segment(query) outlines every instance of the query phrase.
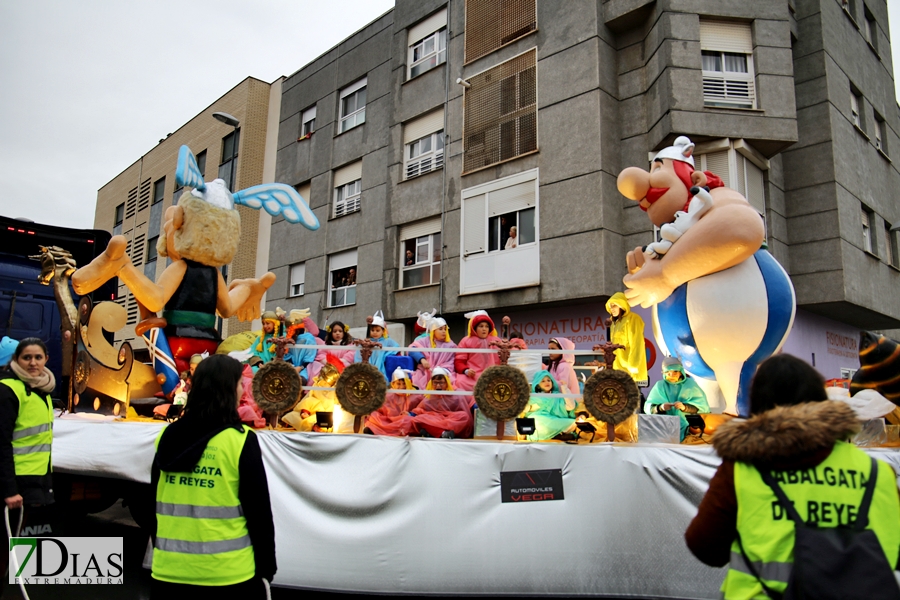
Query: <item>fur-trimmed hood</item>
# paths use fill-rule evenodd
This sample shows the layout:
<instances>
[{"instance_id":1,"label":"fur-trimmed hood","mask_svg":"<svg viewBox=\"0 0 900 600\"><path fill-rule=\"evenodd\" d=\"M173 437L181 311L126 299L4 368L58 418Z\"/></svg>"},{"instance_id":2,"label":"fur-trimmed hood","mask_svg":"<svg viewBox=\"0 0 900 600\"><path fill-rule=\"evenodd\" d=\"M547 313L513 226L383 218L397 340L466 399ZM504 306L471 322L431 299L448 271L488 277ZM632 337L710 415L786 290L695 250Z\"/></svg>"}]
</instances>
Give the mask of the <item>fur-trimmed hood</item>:
<instances>
[{"instance_id":1,"label":"fur-trimmed hood","mask_svg":"<svg viewBox=\"0 0 900 600\"><path fill-rule=\"evenodd\" d=\"M846 438L860 429L860 424L852 408L843 402L831 401L820 401L776 408L744 420L734 420L719 426L711 442L722 459L753 463L768 463L831 447L835 442Z\"/></svg>"}]
</instances>

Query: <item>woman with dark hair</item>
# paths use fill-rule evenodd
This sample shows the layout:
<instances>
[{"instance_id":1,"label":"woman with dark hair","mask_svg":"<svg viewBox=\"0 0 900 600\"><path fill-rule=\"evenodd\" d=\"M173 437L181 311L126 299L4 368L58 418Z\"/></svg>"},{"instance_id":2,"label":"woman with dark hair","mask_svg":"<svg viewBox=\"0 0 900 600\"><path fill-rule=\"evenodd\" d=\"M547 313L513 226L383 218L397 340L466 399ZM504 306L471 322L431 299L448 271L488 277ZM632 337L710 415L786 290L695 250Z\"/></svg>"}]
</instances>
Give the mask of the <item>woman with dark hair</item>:
<instances>
[{"instance_id":1,"label":"woman with dark hair","mask_svg":"<svg viewBox=\"0 0 900 600\"><path fill-rule=\"evenodd\" d=\"M790 355L775 355L761 364L751 384L749 419L735 419L719 427L711 440L722 461L685 535L688 547L699 560L710 566L730 565L721 589L725 598L765 597L763 585L779 594L785 592L793 556L795 526L760 473L769 472L806 522L816 522L818 528L852 524L862 502L865 481L872 477L872 461L865 453L845 441L861 427L852 408L843 402L827 401L824 378L807 363ZM874 531L892 569L897 565L900 545L900 503L895 474L889 464L877 461L877 479L867 529ZM753 566L746 565L745 554Z\"/></svg>"},{"instance_id":2,"label":"woman with dark hair","mask_svg":"<svg viewBox=\"0 0 900 600\"><path fill-rule=\"evenodd\" d=\"M217 598L266 598L266 581L271 581L276 571L274 528L266 475L256 434L242 424L237 409L242 392L242 365L226 355L213 355L197 366L183 417L163 430L157 440L157 450L152 469L152 480L156 504L156 522L153 528L153 598L182 597L185 592L215 589Z\"/></svg>"},{"instance_id":3,"label":"woman with dark hair","mask_svg":"<svg viewBox=\"0 0 900 600\"><path fill-rule=\"evenodd\" d=\"M30 337L20 341L7 368L0 373L0 493L9 509L49 505L53 503L51 461L53 407L49 394L54 390L56 382L53 374L46 366L48 356L46 344L38 338Z\"/></svg>"}]
</instances>

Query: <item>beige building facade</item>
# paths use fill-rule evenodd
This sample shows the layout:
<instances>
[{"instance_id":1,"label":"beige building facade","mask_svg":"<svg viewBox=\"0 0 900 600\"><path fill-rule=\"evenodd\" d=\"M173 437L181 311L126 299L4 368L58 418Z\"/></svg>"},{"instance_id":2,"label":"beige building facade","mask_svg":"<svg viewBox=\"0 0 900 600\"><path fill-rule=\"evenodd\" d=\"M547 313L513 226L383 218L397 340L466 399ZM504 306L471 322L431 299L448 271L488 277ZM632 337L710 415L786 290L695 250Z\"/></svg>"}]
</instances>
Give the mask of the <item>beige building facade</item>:
<instances>
[{"instance_id":1,"label":"beige building facade","mask_svg":"<svg viewBox=\"0 0 900 600\"><path fill-rule=\"evenodd\" d=\"M174 204L185 190L176 185L175 172L179 147L188 145L196 157L205 181L221 178L235 191L274 180L276 144L281 96L281 79L271 83L248 77L167 137L98 190L94 227L125 236L128 242L127 251L134 265L155 281L166 268L168 261L156 255L156 243L163 230L163 220L166 209ZM226 281L259 276L267 270L271 217L265 212L238 206L241 218L241 246L232 263L223 270ZM139 319L138 305L126 286L119 284L116 301L127 309L127 325L116 333L116 342L129 341L136 350L146 348L143 339L135 335L134 328ZM250 329L251 325L231 318L221 322L222 338ZM237 127L218 121L212 114L218 112L226 113L240 121Z\"/></svg>"}]
</instances>

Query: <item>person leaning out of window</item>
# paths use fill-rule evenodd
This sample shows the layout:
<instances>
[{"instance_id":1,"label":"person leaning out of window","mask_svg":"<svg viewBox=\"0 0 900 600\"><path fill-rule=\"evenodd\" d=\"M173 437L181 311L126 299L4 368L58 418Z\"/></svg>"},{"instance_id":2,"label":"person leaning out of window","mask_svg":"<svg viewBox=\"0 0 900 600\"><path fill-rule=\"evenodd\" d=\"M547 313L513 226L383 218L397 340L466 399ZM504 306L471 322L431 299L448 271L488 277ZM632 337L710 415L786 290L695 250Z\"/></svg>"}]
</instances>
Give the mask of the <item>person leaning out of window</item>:
<instances>
[{"instance_id":1,"label":"person leaning out of window","mask_svg":"<svg viewBox=\"0 0 900 600\"><path fill-rule=\"evenodd\" d=\"M236 407L242 394L241 363L225 355L212 355L196 368L183 418L165 428L157 439L152 472L152 488L155 492L156 522L151 528L154 544L152 571L152 598L186 597L187 592L201 593L214 588L216 600L235 598L247 599L266 598L266 581L271 581L276 571L274 527L266 474L256 434L242 423Z\"/></svg>"}]
</instances>

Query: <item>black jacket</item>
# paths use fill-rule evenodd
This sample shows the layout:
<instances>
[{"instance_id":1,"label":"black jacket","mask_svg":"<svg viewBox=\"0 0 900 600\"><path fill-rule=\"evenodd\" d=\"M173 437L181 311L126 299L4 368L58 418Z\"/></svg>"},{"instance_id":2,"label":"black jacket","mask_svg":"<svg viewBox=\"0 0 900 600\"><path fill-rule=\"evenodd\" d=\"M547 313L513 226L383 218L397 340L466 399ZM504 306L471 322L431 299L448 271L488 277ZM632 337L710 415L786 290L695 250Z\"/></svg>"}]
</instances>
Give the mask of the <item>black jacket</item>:
<instances>
[{"instance_id":1,"label":"black jacket","mask_svg":"<svg viewBox=\"0 0 900 600\"><path fill-rule=\"evenodd\" d=\"M14 391L4 384L0 384L0 500L20 494L23 498L24 506L45 505L54 503L51 474L52 460L45 475L30 475L16 476L12 450L12 438L19 409L19 399ZM0 370L0 379L20 379L11 369ZM49 395L34 391L26 383L26 390L42 398L49 406L51 402Z\"/></svg>"},{"instance_id":2,"label":"black jacket","mask_svg":"<svg viewBox=\"0 0 900 600\"><path fill-rule=\"evenodd\" d=\"M255 556L256 576L271 581L277 571L274 526L266 474L256 434L251 430L245 441L239 460L239 478L238 497L243 510ZM167 427L159 443L152 467L152 491L155 500L161 471L174 472L191 472L199 460L210 439L230 426L224 425L213 425L187 416ZM151 533L155 541L157 525L154 512Z\"/></svg>"}]
</instances>

